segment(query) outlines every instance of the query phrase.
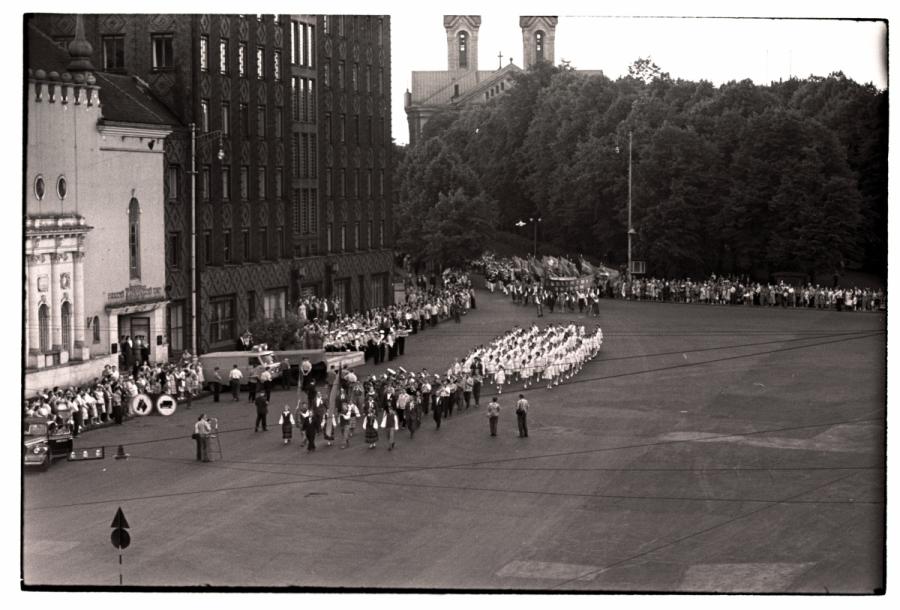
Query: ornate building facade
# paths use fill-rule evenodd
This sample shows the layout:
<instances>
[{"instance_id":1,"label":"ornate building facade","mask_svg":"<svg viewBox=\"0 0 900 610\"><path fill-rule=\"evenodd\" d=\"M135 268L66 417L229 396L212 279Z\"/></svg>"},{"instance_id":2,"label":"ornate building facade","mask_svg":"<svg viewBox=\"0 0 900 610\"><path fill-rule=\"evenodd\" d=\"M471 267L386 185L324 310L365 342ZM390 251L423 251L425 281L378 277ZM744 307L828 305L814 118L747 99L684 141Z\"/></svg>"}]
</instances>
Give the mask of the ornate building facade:
<instances>
[{"instance_id":1,"label":"ornate building facade","mask_svg":"<svg viewBox=\"0 0 900 610\"><path fill-rule=\"evenodd\" d=\"M136 346L146 346L151 362L168 359L165 323L165 265L155 254L164 248L164 143L176 119L132 78L95 71L91 61L92 48L82 35L63 48L29 24L27 28L29 67L26 83L27 137L25 207L25 393L52 386L84 382L98 375L104 364L117 364L120 338L128 334Z\"/></svg>"},{"instance_id":2,"label":"ornate building facade","mask_svg":"<svg viewBox=\"0 0 900 610\"><path fill-rule=\"evenodd\" d=\"M511 61L505 66L500 66L495 70L478 70L478 35L482 17L475 15L445 15L443 23L446 33L448 67L446 71L412 71L412 89L405 94L405 106L409 127L409 141L412 146L420 139L423 127L433 114L449 108L456 108L471 104L485 103L509 90L514 84L513 75L523 71ZM524 70L539 62L554 63L556 16L521 16L519 24L522 31Z\"/></svg>"}]
</instances>

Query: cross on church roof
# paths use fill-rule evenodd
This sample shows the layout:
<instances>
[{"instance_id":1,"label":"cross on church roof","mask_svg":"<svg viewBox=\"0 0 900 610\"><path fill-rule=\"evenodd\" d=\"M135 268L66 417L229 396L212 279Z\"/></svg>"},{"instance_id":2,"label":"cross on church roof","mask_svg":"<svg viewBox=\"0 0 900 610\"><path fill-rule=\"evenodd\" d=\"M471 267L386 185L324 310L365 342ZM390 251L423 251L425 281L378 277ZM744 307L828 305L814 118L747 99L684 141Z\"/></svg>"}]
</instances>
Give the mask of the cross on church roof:
<instances>
[{"instance_id":1,"label":"cross on church roof","mask_svg":"<svg viewBox=\"0 0 900 610\"><path fill-rule=\"evenodd\" d=\"M503 58L502 52L498 52L498 69L502 69L502 56Z\"/></svg>"}]
</instances>

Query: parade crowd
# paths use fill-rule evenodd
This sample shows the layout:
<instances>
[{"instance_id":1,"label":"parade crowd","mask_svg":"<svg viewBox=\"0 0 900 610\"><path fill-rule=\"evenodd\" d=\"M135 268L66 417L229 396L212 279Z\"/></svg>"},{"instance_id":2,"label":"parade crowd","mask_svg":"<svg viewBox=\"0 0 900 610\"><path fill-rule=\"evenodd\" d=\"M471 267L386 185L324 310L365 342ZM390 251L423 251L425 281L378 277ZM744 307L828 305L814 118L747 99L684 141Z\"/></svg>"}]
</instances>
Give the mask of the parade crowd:
<instances>
[{"instance_id":1,"label":"parade crowd","mask_svg":"<svg viewBox=\"0 0 900 610\"><path fill-rule=\"evenodd\" d=\"M159 363L151 364L145 360L136 361L128 372L122 372L116 365L105 365L100 377L89 383L73 386L44 389L35 397L25 402L24 417L43 417L49 421L51 430L68 426L75 438L83 431L112 423L119 424L130 415L129 408L132 398L140 393L152 395L166 394L189 403L201 391L204 382L202 367L197 359L186 352L179 363Z\"/></svg>"},{"instance_id":2,"label":"parade crowd","mask_svg":"<svg viewBox=\"0 0 900 610\"><path fill-rule=\"evenodd\" d=\"M510 297L514 303L538 306L540 316L544 307L551 311L599 313L599 299L604 298L619 298L628 300L725 305L827 309L839 311L886 311L886 293L880 288L858 287L848 288L824 286L810 283L795 285L784 282L752 282L748 277L720 276L714 274L705 280L644 278L636 277L629 282L618 277L598 276L585 288L550 288L511 260L488 255L478 262L485 275L486 287L492 292L499 290Z\"/></svg>"}]
</instances>

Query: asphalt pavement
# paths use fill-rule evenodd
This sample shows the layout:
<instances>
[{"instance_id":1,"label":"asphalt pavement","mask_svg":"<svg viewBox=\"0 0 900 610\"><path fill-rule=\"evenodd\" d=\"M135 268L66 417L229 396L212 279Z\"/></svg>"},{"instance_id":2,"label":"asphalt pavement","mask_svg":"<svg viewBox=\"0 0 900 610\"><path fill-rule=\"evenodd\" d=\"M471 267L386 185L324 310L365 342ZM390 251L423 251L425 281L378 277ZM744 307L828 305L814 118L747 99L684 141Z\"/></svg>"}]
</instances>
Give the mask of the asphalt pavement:
<instances>
[{"instance_id":1,"label":"asphalt pavement","mask_svg":"<svg viewBox=\"0 0 900 610\"><path fill-rule=\"evenodd\" d=\"M324 446L308 455L296 429L292 445L283 446L277 420L282 405L296 403L296 389L274 391L266 432L253 432L255 411L243 391L241 401L203 399L169 417L149 416L81 435L75 447L106 446L106 460L55 463L48 472L23 476L23 568L25 585L118 586L120 553L109 543L113 518L120 506L130 526L131 545L122 552L122 576L125 587L276 587L449 590L870 593L882 586L884 570L886 327L884 314L603 301L599 318L570 313L535 318L535 311L479 290L478 307L456 324L450 321L409 338L405 355L390 363L362 368L363 375L398 367L442 371L467 351L517 324L575 321L604 328L604 349L577 377L554 389L528 389L530 437L518 439L513 409L519 385L503 391L499 437L490 438L483 406L493 394L486 388L481 409L455 414L437 431L428 415L413 439L400 430L395 451L366 449L359 429L349 449ZM195 462L192 424L202 411L219 421L222 458L210 463ZM130 458L112 459L120 443Z\"/></svg>"}]
</instances>

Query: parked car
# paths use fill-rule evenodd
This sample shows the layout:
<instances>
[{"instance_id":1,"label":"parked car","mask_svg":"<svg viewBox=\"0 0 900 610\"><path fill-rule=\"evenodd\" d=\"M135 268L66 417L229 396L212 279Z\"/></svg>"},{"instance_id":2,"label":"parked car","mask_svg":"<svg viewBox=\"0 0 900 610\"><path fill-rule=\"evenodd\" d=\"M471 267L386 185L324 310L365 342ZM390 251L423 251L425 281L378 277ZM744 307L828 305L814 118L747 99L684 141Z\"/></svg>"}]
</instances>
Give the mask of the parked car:
<instances>
[{"instance_id":1,"label":"parked car","mask_svg":"<svg viewBox=\"0 0 900 610\"><path fill-rule=\"evenodd\" d=\"M23 438L23 465L27 468L34 468L47 469L54 459L68 456L73 449L73 439L71 431L65 426L58 428L52 428L48 419L31 417L25 419L25 428Z\"/></svg>"}]
</instances>

